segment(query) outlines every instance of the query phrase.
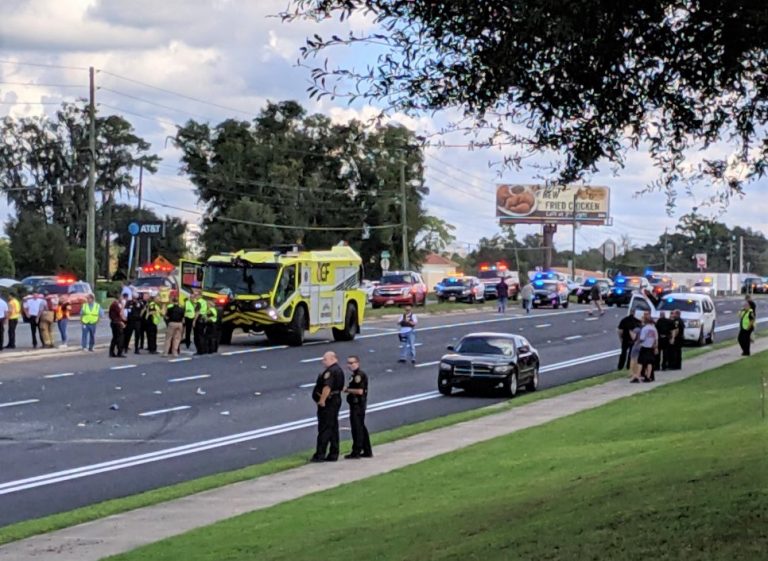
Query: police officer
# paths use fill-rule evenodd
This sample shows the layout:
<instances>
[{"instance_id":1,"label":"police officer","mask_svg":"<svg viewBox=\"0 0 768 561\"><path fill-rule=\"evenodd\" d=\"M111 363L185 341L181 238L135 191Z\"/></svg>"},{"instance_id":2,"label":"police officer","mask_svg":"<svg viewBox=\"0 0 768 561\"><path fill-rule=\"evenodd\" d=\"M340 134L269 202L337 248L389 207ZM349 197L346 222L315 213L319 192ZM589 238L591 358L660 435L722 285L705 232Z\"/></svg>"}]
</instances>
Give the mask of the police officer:
<instances>
[{"instance_id":1,"label":"police officer","mask_svg":"<svg viewBox=\"0 0 768 561\"><path fill-rule=\"evenodd\" d=\"M682 348L684 341L684 333L685 325L682 319L680 310L673 310L670 318L672 323L671 328L668 350L669 355L669 359L667 363L667 369L672 370L680 370L682 366Z\"/></svg>"},{"instance_id":2,"label":"police officer","mask_svg":"<svg viewBox=\"0 0 768 561\"><path fill-rule=\"evenodd\" d=\"M184 339L183 339L186 349L189 350L191 345L193 328L195 316L195 307L193 299L196 295L192 295L194 297L186 298L184 306Z\"/></svg>"},{"instance_id":3,"label":"police officer","mask_svg":"<svg viewBox=\"0 0 768 561\"><path fill-rule=\"evenodd\" d=\"M345 456L346 459L357 459L363 457L369 458L373 457L369 434L364 422L365 416L368 392L368 378L365 372L361 370L359 357L353 355L347 358L347 367L351 374L350 380L344 391L347 395L347 400L350 410L350 420L353 443L351 453Z\"/></svg>"},{"instance_id":4,"label":"police officer","mask_svg":"<svg viewBox=\"0 0 768 561\"><path fill-rule=\"evenodd\" d=\"M144 311L146 306L143 298L143 294L139 293L138 296L128 301L125 307L126 317L126 323L124 335L124 340L123 353L127 355L130 343L132 336L134 340L134 350L135 354L140 354L142 333L142 326Z\"/></svg>"},{"instance_id":5,"label":"police officer","mask_svg":"<svg viewBox=\"0 0 768 561\"><path fill-rule=\"evenodd\" d=\"M738 342L742 350L742 356L750 356L751 352L752 333L753 333L755 322L755 313L752 308L749 301L745 300L742 308L739 312L739 325Z\"/></svg>"},{"instance_id":6,"label":"police officer","mask_svg":"<svg viewBox=\"0 0 768 561\"><path fill-rule=\"evenodd\" d=\"M143 320L144 330L146 334L147 344L148 350L150 354L157 354L157 340L158 328L162 316L160 307L156 300L155 296L151 294L150 299L143 312Z\"/></svg>"},{"instance_id":7,"label":"police officer","mask_svg":"<svg viewBox=\"0 0 768 561\"><path fill-rule=\"evenodd\" d=\"M671 348L670 342L672 331L674 328L674 323L672 319L668 319L664 311L660 311L659 319L656 322L656 326L659 337L659 354L657 355L655 367L656 370L665 370L670 369Z\"/></svg>"},{"instance_id":8,"label":"police officer","mask_svg":"<svg viewBox=\"0 0 768 561\"><path fill-rule=\"evenodd\" d=\"M202 296L200 292L196 292L193 302L195 310L195 314L193 322L193 328L194 342L197 355L203 355L208 353L208 348L206 334L206 325L208 317L208 305L206 301Z\"/></svg>"},{"instance_id":9,"label":"police officer","mask_svg":"<svg viewBox=\"0 0 768 561\"><path fill-rule=\"evenodd\" d=\"M218 310L213 302L208 302L207 317L205 336L207 340L207 352L212 354L218 352L219 334L219 317Z\"/></svg>"},{"instance_id":10,"label":"police officer","mask_svg":"<svg viewBox=\"0 0 768 561\"><path fill-rule=\"evenodd\" d=\"M325 368L318 377L313 390L312 396L317 405L318 431L316 451L310 460L311 462L337 461L339 453L339 427L338 418L341 405L341 399L340 395L344 388L344 373L338 362L336 354L329 350L323 355L322 362Z\"/></svg>"},{"instance_id":11,"label":"police officer","mask_svg":"<svg viewBox=\"0 0 768 561\"><path fill-rule=\"evenodd\" d=\"M18 322L21 316L21 303L14 293L9 293L8 304L9 309L8 316L8 342L5 348L8 349L16 349L16 340L15 335Z\"/></svg>"}]
</instances>

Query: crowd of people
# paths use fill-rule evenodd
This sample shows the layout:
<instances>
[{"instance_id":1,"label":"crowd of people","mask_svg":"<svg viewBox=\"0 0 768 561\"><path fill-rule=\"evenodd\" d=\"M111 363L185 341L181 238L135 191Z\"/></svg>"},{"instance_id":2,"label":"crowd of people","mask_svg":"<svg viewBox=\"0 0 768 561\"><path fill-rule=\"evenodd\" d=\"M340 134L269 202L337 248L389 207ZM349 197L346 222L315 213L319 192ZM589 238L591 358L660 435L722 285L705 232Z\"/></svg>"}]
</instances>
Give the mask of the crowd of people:
<instances>
[{"instance_id":1,"label":"crowd of people","mask_svg":"<svg viewBox=\"0 0 768 561\"><path fill-rule=\"evenodd\" d=\"M60 301L56 294L48 294L44 292L37 292L22 297L18 290L6 289L0 296L0 350L17 348L17 329L20 322L27 322L31 332L32 348L52 348L56 347L66 348L68 344L68 325L71 315L71 305L66 301ZM56 345L54 324L59 334L59 343Z\"/></svg>"},{"instance_id":2,"label":"crowd of people","mask_svg":"<svg viewBox=\"0 0 768 561\"><path fill-rule=\"evenodd\" d=\"M673 310L667 318L665 311L660 312L659 318L655 321L647 310L641 320L632 315L626 315L620 322L617 329L621 347L618 365L618 370L629 369L631 383L650 382L655 381L655 373L660 370L678 370L682 368L682 350L685 326L679 310Z\"/></svg>"}]
</instances>

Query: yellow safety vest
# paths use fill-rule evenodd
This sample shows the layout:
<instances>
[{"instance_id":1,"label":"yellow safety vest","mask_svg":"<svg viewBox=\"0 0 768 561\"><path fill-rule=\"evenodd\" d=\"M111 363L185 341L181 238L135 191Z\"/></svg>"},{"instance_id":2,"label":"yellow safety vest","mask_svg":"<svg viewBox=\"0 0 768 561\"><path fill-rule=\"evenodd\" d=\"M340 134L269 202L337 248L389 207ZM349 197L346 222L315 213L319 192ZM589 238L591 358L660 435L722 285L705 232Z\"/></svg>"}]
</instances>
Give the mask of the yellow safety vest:
<instances>
[{"instance_id":1,"label":"yellow safety vest","mask_svg":"<svg viewBox=\"0 0 768 561\"><path fill-rule=\"evenodd\" d=\"M209 306L208 309L208 319L213 322L216 322L218 319L218 311L216 307L214 306Z\"/></svg>"},{"instance_id":2,"label":"yellow safety vest","mask_svg":"<svg viewBox=\"0 0 768 561\"><path fill-rule=\"evenodd\" d=\"M92 304L84 303L81 310L81 323L87 325L94 324L98 323L99 319L100 309L100 305L97 303Z\"/></svg>"},{"instance_id":3,"label":"yellow safety vest","mask_svg":"<svg viewBox=\"0 0 768 561\"><path fill-rule=\"evenodd\" d=\"M752 309L749 310L743 310L739 313L741 313L741 328L744 330L749 330L752 319Z\"/></svg>"},{"instance_id":4,"label":"yellow safety vest","mask_svg":"<svg viewBox=\"0 0 768 561\"><path fill-rule=\"evenodd\" d=\"M19 302L15 297L11 297L8 302L9 306L9 314L8 316L9 320L18 320L21 315L21 306Z\"/></svg>"},{"instance_id":5,"label":"yellow safety vest","mask_svg":"<svg viewBox=\"0 0 768 561\"><path fill-rule=\"evenodd\" d=\"M207 315L208 309L208 305L205 299L201 298L194 304L198 305L199 303L199 314L205 318Z\"/></svg>"},{"instance_id":6,"label":"yellow safety vest","mask_svg":"<svg viewBox=\"0 0 768 561\"><path fill-rule=\"evenodd\" d=\"M185 310L184 317L190 319L194 318L195 314L195 308L194 303L190 300L192 299L187 299L185 302Z\"/></svg>"},{"instance_id":7,"label":"yellow safety vest","mask_svg":"<svg viewBox=\"0 0 768 561\"><path fill-rule=\"evenodd\" d=\"M150 318L155 325L159 325L160 321L160 309L158 305L154 302L150 302L146 307L148 317Z\"/></svg>"}]
</instances>

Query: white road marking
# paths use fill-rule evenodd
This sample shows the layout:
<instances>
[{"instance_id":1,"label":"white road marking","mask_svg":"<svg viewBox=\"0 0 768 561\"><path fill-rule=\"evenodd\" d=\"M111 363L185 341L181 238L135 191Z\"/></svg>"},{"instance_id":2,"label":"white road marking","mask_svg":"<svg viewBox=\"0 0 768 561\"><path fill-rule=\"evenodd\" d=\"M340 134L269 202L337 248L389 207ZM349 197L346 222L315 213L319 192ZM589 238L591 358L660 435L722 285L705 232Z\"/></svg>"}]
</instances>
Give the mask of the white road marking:
<instances>
[{"instance_id":1,"label":"white road marking","mask_svg":"<svg viewBox=\"0 0 768 561\"><path fill-rule=\"evenodd\" d=\"M421 363L414 366L417 368L418 368L436 365L437 363L438 365L440 361L430 361L432 362Z\"/></svg>"},{"instance_id":2,"label":"white road marking","mask_svg":"<svg viewBox=\"0 0 768 561\"><path fill-rule=\"evenodd\" d=\"M17 406L30 404L37 403L41 400L38 399L28 399L24 400L12 402L0 403L0 408L3 408Z\"/></svg>"},{"instance_id":3,"label":"white road marking","mask_svg":"<svg viewBox=\"0 0 768 561\"><path fill-rule=\"evenodd\" d=\"M596 321L600 318L594 317L589 317L584 320L586 321Z\"/></svg>"},{"instance_id":4,"label":"white road marking","mask_svg":"<svg viewBox=\"0 0 768 561\"><path fill-rule=\"evenodd\" d=\"M731 314L734 312L731 310L726 310L721 313L725 314Z\"/></svg>"},{"instance_id":5,"label":"white road marking","mask_svg":"<svg viewBox=\"0 0 768 561\"><path fill-rule=\"evenodd\" d=\"M544 328L549 327L553 324L547 323L543 323L545 324L538 324L534 326L537 328Z\"/></svg>"},{"instance_id":6,"label":"white road marking","mask_svg":"<svg viewBox=\"0 0 768 561\"><path fill-rule=\"evenodd\" d=\"M316 384L314 383L305 383L307 384L302 384L297 387L301 388L307 388L312 387Z\"/></svg>"},{"instance_id":7,"label":"white road marking","mask_svg":"<svg viewBox=\"0 0 768 561\"><path fill-rule=\"evenodd\" d=\"M320 341L315 341L307 343L304 343L304 346L310 346L323 344L327 344L331 342L330 340L324 340Z\"/></svg>"},{"instance_id":8,"label":"white road marking","mask_svg":"<svg viewBox=\"0 0 768 561\"><path fill-rule=\"evenodd\" d=\"M307 363L318 362L322 360L324 358L322 357L317 357L315 358L305 359L298 361L301 363Z\"/></svg>"},{"instance_id":9,"label":"white road marking","mask_svg":"<svg viewBox=\"0 0 768 561\"><path fill-rule=\"evenodd\" d=\"M263 347L244 349L235 351L231 351L223 353L219 353L223 356L230 356L251 353L263 352L268 351L279 349L284 349L288 348L288 345L276 345L278 346Z\"/></svg>"},{"instance_id":10,"label":"white road marking","mask_svg":"<svg viewBox=\"0 0 768 561\"><path fill-rule=\"evenodd\" d=\"M202 375L197 375L185 377L168 379L168 383L175 383L193 380L205 379L210 377L210 374L200 374Z\"/></svg>"},{"instance_id":11,"label":"white road marking","mask_svg":"<svg viewBox=\"0 0 768 561\"><path fill-rule=\"evenodd\" d=\"M169 359L168 362L171 363L176 363L181 362L190 361L193 359L190 357L183 357L181 358Z\"/></svg>"},{"instance_id":12,"label":"white road marking","mask_svg":"<svg viewBox=\"0 0 768 561\"><path fill-rule=\"evenodd\" d=\"M582 338L582 335L572 335L574 336L565 337L564 340L573 340Z\"/></svg>"},{"instance_id":13,"label":"white road marking","mask_svg":"<svg viewBox=\"0 0 768 561\"><path fill-rule=\"evenodd\" d=\"M45 375L44 378L49 379L59 378L66 377L74 376L76 374L73 372L63 372L65 373L60 373Z\"/></svg>"},{"instance_id":14,"label":"white road marking","mask_svg":"<svg viewBox=\"0 0 768 561\"><path fill-rule=\"evenodd\" d=\"M111 367L110 366L110 370L122 370L129 369L137 367L137 365L135 364L126 364L128 365L123 365Z\"/></svg>"},{"instance_id":15,"label":"white road marking","mask_svg":"<svg viewBox=\"0 0 768 561\"><path fill-rule=\"evenodd\" d=\"M183 406L178 406L170 408L139 413L139 416L143 417L163 414L178 411L189 409L192 407L188 405L181 405Z\"/></svg>"}]
</instances>

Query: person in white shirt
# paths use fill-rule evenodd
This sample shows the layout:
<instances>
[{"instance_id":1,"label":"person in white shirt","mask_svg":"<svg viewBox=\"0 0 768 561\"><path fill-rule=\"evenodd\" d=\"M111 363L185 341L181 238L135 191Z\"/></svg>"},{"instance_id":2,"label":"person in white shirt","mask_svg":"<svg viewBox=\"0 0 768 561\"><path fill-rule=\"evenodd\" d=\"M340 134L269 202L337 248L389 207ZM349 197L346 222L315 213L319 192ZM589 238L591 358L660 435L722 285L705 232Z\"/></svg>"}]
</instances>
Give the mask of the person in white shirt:
<instances>
[{"instance_id":1,"label":"person in white shirt","mask_svg":"<svg viewBox=\"0 0 768 561\"><path fill-rule=\"evenodd\" d=\"M38 343L39 320L45 301L41 294L36 293L24 300L23 309L30 326L33 346L33 348L37 348Z\"/></svg>"},{"instance_id":2,"label":"person in white shirt","mask_svg":"<svg viewBox=\"0 0 768 561\"><path fill-rule=\"evenodd\" d=\"M643 318L643 326L639 335L640 345L639 363L641 367L641 375L643 382L650 382L655 381L654 366L658 352L658 343L659 339L657 330L649 312L645 312Z\"/></svg>"},{"instance_id":3,"label":"person in white shirt","mask_svg":"<svg viewBox=\"0 0 768 561\"><path fill-rule=\"evenodd\" d=\"M399 333L399 338L401 343L400 350L400 355L399 362L404 363L410 359L411 363L415 365L415 345L416 341L415 328L418 322L416 315L412 311L412 306L406 306L398 324L400 328Z\"/></svg>"},{"instance_id":4,"label":"person in white shirt","mask_svg":"<svg viewBox=\"0 0 768 561\"><path fill-rule=\"evenodd\" d=\"M9 307L6 301L0 296L0 352L4 347L5 330L8 322Z\"/></svg>"}]
</instances>

